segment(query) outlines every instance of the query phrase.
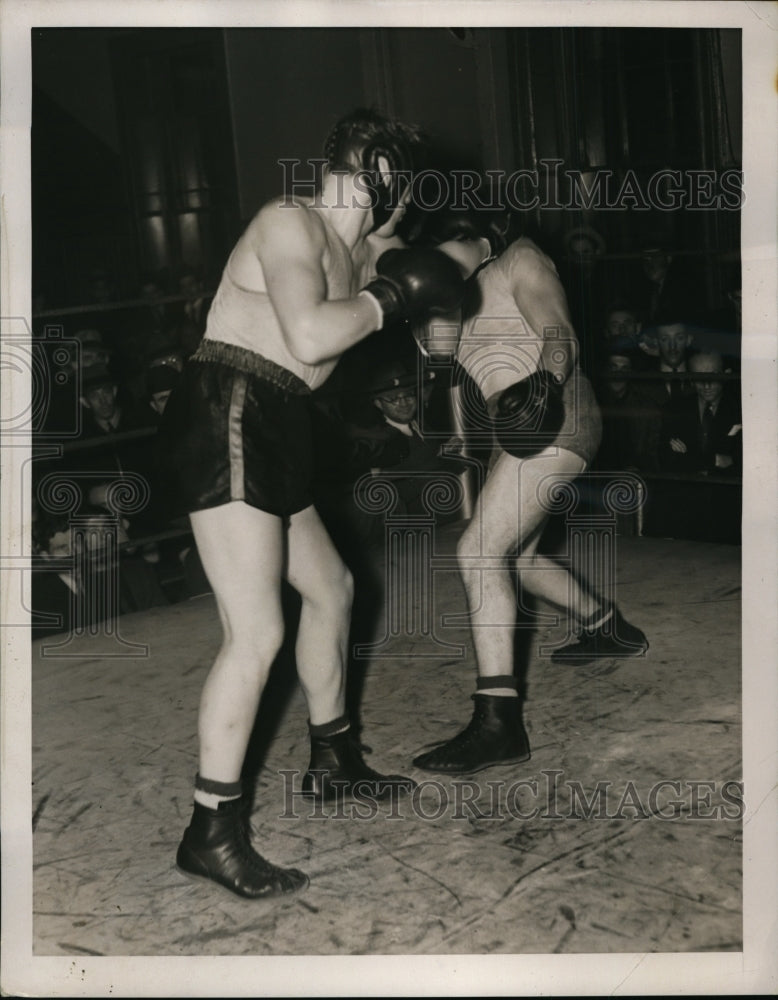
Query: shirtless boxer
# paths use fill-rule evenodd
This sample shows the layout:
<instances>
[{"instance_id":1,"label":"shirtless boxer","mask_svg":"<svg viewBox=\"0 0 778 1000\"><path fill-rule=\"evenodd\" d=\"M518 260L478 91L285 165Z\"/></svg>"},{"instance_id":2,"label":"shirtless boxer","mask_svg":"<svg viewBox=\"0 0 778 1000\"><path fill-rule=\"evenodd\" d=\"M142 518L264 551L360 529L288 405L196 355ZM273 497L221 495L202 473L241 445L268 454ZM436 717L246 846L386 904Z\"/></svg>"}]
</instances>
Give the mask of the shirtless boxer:
<instances>
[{"instance_id":1,"label":"shirtless boxer","mask_svg":"<svg viewBox=\"0 0 778 1000\"><path fill-rule=\"evenodd\" d=\"M345 714L345 682L352 581L311 503L312 459L308 395L326 380L344 350L396 319L420 319L458 305L464 282L458 266L436 249L393 249L373 264L403 214L418 139L413 129L366 110L341 119L329 136L321 191L313 199L287 198L267 203L250 223L230 255L208 317L206 332L167 405L163 429L179 507L188 513L202 563L214 593L223 630L222 646L204 684L199 711L199 768L195 781L193 817L178 848L177 865L186 874L212 880L244 898L265 898L300 890L309 880L300 870L275 867L251 847L241 783L243 764L263 689L283 639L282 578L298 590L302 603L296 647L297 670L309 712L311 755L302 790L319 801L346 793L383 797L415 787L408 777L378 774L364 763Z\"/></svg>"},{"instance_id":2,"label":"shirtless boxer","mask_svg":"<svg viewBox=\"0 0 778 1000\"><path fill-rule=\"evenodd\" d=\"M456 359L483 392L496 440L487 476L472 518L459 543L457 555L471 617L478 675L473 717L464 731L418 756L413 763L421 769L448 774L474 773L490 766L528 760L530 752L514 670L514 633L517 605L512 572L517 568L521 588L580 618L580 640L552 654L555 663L584 664L602 657L641 655L649 646L642 632L624 620L618 609L581 586L565 568L536 551L549 515L549 499L556 485L578 478L595 455L601 436L600 414L591 385L578 366L576 340L569 315L566 298L553 264L530 239L521 238L499 248L499 229L476 215L451 212L439 225L435 243L458 235L476 263L483 257L482 241L487 238L496 252L474 275L478 293L467 298L479 304L469 316L464 308ZM435 352L434 322L423 350ZM450 339L450 324L440 326Z\"/></svg>"}]
</instances>

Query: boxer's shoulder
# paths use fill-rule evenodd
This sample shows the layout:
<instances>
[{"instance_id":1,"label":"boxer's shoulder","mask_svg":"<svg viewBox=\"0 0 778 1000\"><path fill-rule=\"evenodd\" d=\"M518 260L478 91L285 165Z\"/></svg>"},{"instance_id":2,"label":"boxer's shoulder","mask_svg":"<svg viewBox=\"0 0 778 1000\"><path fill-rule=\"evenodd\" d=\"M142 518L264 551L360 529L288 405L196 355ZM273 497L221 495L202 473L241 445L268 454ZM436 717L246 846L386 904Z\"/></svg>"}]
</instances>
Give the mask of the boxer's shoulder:
<instances>
[{"instance_id":1,"label":"boxer's shoulder","mask_svg":"<svg viewBox=\"0 0 778 1000\"><path fill-rule=\"evenodd\" d=\"M527 237L521 237L510 245L498 260L505 281L513 288L518 281L524 289L536 287L540 289L548 288L550 282L554 284L558 281L558 273L555 265L551 258L538 247L536 243Z\"/></svg>"},{"instance_id":2,"label":"boxer's shoulder","mask_svg":"<svg viewBox=\"0 0 778 1000\"><path fill-rule=\"evenodd\" d=\"M284 247L299 250L307 248L322 250L328 242L324 224L319 213L313 210L310 201L290 197L274 199L268 202L258 211L249 224L242 239L258 253L269 247L280 249Z\"/></svg>"},{"instance_id":3,"label":"boxer's shoulder","mask_svg":"<svg viewBox=\"0 0 778 1000\"><path fill-rule=\"evenodd\" d=\"M500 259L506 263L515 266L522 266L530 268L539 267L553 267L553 263L531 238L523 236L512 242L503 253Z\"/></svg>"}]
</instances>

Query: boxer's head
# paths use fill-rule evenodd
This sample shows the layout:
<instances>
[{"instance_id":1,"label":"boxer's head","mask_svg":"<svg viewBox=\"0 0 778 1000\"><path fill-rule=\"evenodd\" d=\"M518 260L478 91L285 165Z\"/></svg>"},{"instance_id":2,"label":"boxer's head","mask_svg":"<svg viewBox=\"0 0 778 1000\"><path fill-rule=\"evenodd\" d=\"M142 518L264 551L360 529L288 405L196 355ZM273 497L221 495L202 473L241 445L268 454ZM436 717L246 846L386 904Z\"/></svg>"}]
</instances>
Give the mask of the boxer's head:
<instances>
[{"instance_id":1,"label":"boxer's head","mask_svg":"<svg viewBox=\"0 0 778 1000\"><path fill-rule=\"evenodd\" d=\"M384 226L409 192L411 181L418 164L422 143L420 131L370 109L359 109L338 121L325 142L327 169L330 173L343 172L358 176L359 189L365 193L373 213L373 231Z\"/></svg>"},{"instance_id":2,"label":"boxer's head","mask_svg":"<svg viewBox=\"0 0 778 1000\"><path fill-rule=\"evenodd\" d=\"M443 243L458 241L474 241L480 239L488 240L493 253L498 256L506 247L511 240L511 228L513 220L509 212L463 204L459 206L449 206L426 214L420 225L417 241L425 245L437 246Z\"/></svg>"}]
</instances>

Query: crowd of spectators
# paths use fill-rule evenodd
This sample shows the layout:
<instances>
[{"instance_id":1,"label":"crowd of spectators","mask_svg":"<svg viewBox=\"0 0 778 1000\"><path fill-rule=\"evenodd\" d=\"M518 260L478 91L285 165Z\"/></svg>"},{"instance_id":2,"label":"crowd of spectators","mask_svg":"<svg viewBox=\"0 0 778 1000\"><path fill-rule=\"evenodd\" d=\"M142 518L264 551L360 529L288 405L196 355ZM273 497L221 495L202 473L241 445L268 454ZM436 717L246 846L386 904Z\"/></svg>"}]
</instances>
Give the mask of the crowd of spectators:
<instances>
[{"instance_id":1,"label":"crowd of spectators","mask_svg":"<svg viewBox=\"0 0 778 1000\"><path fill-rule=\"evenodd\" d=\"M84 308L55 311L38 295L33 318L33 334L46 376L46 394L33 431L32 536L33 563L32 584L33 637L50 635L76 627L91 628L114 613L137 611L204 593L208 588L185 520L173 517L165 490L161 488L155 444L158 425L187 358L195 349L204 331L209 299L196 273L184 269L172 285L160 276L144 276L133 300L120 300L113 281L100 269L90 276ZM89 594L108 594L108 600L90 600Z\"/></svg>"},{"instance_id":2,"label":"crowd of spectators","mask_svg":"<svg viewBox=\"0 0 778 1000\"><path fill-rule=\"evenodd\" d=\"M675 268L673 255L663 248L650 248L643 256L643 281L631 290L632 298L615 299L604 308L597 346L588 356L595 358L593 375L603 415L603 440L595 465L600 471L639 473L646 486L641 529L644 535L734 543L740 542L742 454L742 426L740 402L740 335L739 290L729 293L730 313L703 310L704 288L688 269Z\"/></svg>"}]
</instances>

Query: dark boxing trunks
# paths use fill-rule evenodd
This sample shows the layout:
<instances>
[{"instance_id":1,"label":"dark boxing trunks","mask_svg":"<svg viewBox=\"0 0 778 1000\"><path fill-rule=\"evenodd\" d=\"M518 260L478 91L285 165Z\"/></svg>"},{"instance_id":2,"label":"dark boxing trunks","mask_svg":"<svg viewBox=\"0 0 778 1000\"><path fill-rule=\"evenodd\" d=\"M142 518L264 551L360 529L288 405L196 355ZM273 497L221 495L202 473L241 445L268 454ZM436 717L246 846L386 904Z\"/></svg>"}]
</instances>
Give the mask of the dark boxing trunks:
<instances>
[{"instance_id":1,"label":"dark boxing trunks","mask_svg":"<svg viewBox=\"0 0 778 1000\"><path fill-rule=\"evenodd\" d=\"M253 352L206 338L186 365L180 381L168 400L160 433L162 441L163 474L177 513L188 513L239 501L279 517L288 517L312 504L313 455L308 386L291 372Z\"/></svg>"}]
</instances>

